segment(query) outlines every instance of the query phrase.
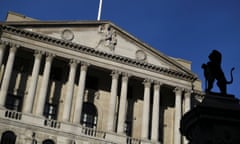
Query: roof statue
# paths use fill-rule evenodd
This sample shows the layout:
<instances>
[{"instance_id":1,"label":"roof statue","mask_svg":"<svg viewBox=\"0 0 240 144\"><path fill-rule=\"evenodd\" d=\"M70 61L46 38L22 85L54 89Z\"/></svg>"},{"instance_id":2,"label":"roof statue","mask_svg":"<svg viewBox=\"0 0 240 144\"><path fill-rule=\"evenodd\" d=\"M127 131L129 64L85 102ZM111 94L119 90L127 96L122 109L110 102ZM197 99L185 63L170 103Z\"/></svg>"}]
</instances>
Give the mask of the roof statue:
<instances>
[{"instance_id":1,"label":"roof statue","mask_svg":"<svg viewBox=\"0 0 240 144\"><path fill-rule=\"evenodd\" d=\"M214 50L209 54L208 59L209 57L209 62L202 64L202 67L204 71L204 74L206 82L206 93L210 93L212 88L213 88L214 81L217 80L217 86L219 87L221 95L226 95L227 93L227 84L231 84L233 81L233 77L232 73L234 69L234 67L232 68L230 73L231 77L230 81L227 81L223 71L222 70L221 66L222 56L220 52L216 50Z\"/></svg>"}]
</instances>

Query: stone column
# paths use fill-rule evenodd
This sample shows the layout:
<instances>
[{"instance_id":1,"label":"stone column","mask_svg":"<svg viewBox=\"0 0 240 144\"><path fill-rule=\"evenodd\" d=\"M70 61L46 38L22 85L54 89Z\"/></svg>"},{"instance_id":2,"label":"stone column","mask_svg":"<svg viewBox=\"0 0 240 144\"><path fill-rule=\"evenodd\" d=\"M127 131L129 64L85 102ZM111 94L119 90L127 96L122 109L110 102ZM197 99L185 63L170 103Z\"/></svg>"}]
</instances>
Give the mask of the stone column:
<instances>
[{"instance_id":1,"label":"stone column","mask_svg":"<svg viewBox=\"0 0 240 144\"><path fill-rule=\"evenodd\" d=\"M63 121L68 121L70 120L71 108L72 104L72 100L74 88L75 77L76 73L76 69L78 62L75 60L71 60L70 63L70 68L68 80L68 84L66 94L64 101L64 106L62 118Z\"/></svg>"},{"instance_id":2,"label":"stone column","mask_svg":"<svg viewBox=\"0 0 240 144\"><path fill-rule=\"evenodd\" d=\"M184 113L188 112L191 108L191 90L186 90L184 96Z\"/></svg>"},{"instance_id":3,"label":"stone column","mask_svg":"<svg viewBox=\"0 0 240 144\"><path fill-rule=\"evenodd\" d=\"M45 105L46 98L47 94L47 92L49 81L50 74L52 62L54 55L49 53L47 53L46 56L46 60L44 69L43 76L40 89L40 93L37 100L36 113L36 115L42 116L43 114L44 109Z\"/></svg>"},{"instance_id":4,"label":"stone column","mask_svg":"<svg viewBox=\"0 0 240 144\"><path fill-rule=\"evenodd\" d=\"M161 84L158 82L154 82L154 93L153 104L152 117L152 121L151 136L151 140L156 142L158 141L159 127L159 113L160 109L159 111L160 105L160 88Z\"/></svg>"},{"instance_id":5,"label":"stone column","mask_svg":"<svg viewBox=\"0 0 240 144\"><path fill-rule=\"evenodd\" d=\"M142 128L141 132L143 140L144 139L148 139L149 127L149 120L150 104L150 92L151 84L151 80L146 79L146 81L145 79L143 83L144 85L144 99L143 108L142 123Z\"/></svg>"},{"instance_id":6,"label":"stone column","mask_svg":"<svg viewBox=\"0 0 240 144\"><path fill-rule=\"evenodd\" d=\"M85 83L86 79L87 69L89 65L89 64L83 62L82 64L81 62L81 66L80 70L81 68L80 76L78 84L78 90L75 103L74 115L73 120L74 123L80 124L82 110L83 100L84 93L85 87Z\"/></svg>"},{"instance_id":7,"label":"stone column","mask_svg":"<svg viewBox=\"0 0 240 144\"><path fill-rule=\"evenodd\" d=\"M129 75L125 73L122 76L121 92L120 97L120 101L119 105L120 104L119 108L118 121L117 132L121 134L125 133L124 132L125 125L126 115L126 111L127 95L128 81Z\"/></svg>"},{"instance_id":8,"label":"stone column","mask_svg":"<svg viewBox=\"0 0 240 144\"><path fill-rule=\"evenodd\" d=\"M0 106L4 106L7 95L9 85L12 72L12 69L14 64L15 56L17 49L18 46L14 45L10 48L9 53L9 54L5 70L3 79L1 87L0 96Z\"/></svg>"},{"instance_id":9,"label":"stone column","mask_svg":"<svg viewBox=\"0 0 240 144\"><path fill-rule=\"evenodd\" d=\"M1 68L3 58L4 56L4 52L6 48L6 44L4 42L0 42L0 66Z\"/></svg>"},{"instance_id":10,"label":"stone column","mask_svg":"<svg viewBox=\"0 0 240 144\"><path fill-rule=\"evenodd\" d=\"M174 129L174 144L181 144L181 140L180 127L180 121L182 113L182 91L183 91L182 89L177 87L174 91L175 91L175 114Z\"/></svg>"},{"instance_id":11,"label":"stone column","mask_svg":"<svg viewBox=\"0 0 240 144\"><path fill-rule=\"evenodd\" d=\"M39 73L41 61L42 56L43 52L39 51L35 51L35 57L34 64L31 77L31 83L29 87L29 90L25 98L24 99L23 108L23 112L27 113L31 113L32 111L34 99L37 87Z\"/></svg>"},{"instance_id":12,"label":"stone column","mask_svg":"<svg viewBox=\"0 0 240 144\"><path fill-rule=\"evenodd\" d=\"M116 104L117 92L118 86L118 82L119 74L121 74L117 71L113 71L111 75L112 77L111 91L109 107L108 122L107 121L108 130L113 132L115 127L114 124L115 120Z\"/></svg>"},{"instance_id":13,"label":"stone column","mask_svg":"<svg viewBox=\"0 0 240 144\"><path fill-rule=\"evenodd\" d=\"M190 101L191 97L191 90L185 90L184 97L184 113L188 112L191 108L191 99ZM183 142L184 140L184 144L188 144L189 142L184 136Z\"/></svg>"}]
</instances>

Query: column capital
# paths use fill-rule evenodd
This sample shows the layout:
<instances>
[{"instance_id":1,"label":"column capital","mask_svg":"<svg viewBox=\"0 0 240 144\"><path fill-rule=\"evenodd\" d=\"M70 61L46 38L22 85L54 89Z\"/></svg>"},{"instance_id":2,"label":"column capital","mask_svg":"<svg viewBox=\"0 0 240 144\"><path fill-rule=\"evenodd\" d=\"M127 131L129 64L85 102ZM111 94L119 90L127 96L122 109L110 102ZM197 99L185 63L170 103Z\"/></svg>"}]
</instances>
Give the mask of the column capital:
<instances>
[{"instance_id":1,"label":"column capital","mask_svg":"<svg viewBox=\"0 0 240 144\"><path fill-rule=\"evenodd\" d=\"M190 97L193 92L192 90L188 89L184 89L184 93L185 91L184 95L188 97Z\"/></svg>"},{"instance_id":2,"label":"column capital","mask_svg":"<svg viewBox=\"0 0 240 144\"><path fill-rule=\"evenodd\" d=\"M121 73L122 72L116 71L118 70L113 70L111 73L112 78L114 79L118 79L118 78Z\"/></svg>"},{"instance_id":3,"label":"column capital","mask_svg":"<svg viewBox=\"0 0 240 144\"><path fill-rule=\"evenodd\" d=\"M39 50L35 50L34 52L34 56L38 58L39 58L45 53L43 51Z\"/></svg>"},{"instance_id":4,"label":"column capital","mask_svg":"<svg viewBox=\"0 0 240 144\"><path fill-rule=\"evenodd\" d=\"M179 87L175 87L173 91L177 94L181 94L184 90L184 88Z\"/></svg>"},{"instance_id":5,"label":"column capital","mask_svg":"<svg viewBox=\"0 0 240 144\"><path fill-rule=\"evenodd\" d=\"M80 61L74 59L70 59L69 64L71 66L76 67L79 62L80 64Z\"/></svg>"},{"instance_id":6,"label":"column capital","mask_svg":"<svg viewBox=\"0 0 240 144\"><path fill-rule=\"evenodd\" d=\"M10 53L11 52L15 53L20 46L21 45L18 45L12 44L10 49Z\"/></svg>"},{"instance_id":7,"label":"column capital","mask_svg":"<svg viewBox=\"0 0 240 144\"><path fill-rule=\"evenodd\" d=\"M129 73L123 72L122 75L122 81L128 81L128 79L131 75Z\"/></svg>"},{"instance_id":8,"label":"column capital","mask_svg":"<svg viewBox=\"0 0 240 144\"><path fill-rule=\"evenodd\" d=\"M46 61L52 61L52 59L57 55L47 52L46 52Z\"/></svg>"},{"instance_id":9,"label":"column capital","mask_svg":"<svg viewBox=\"0 0 240 144\"><path fill-rule=\"evenodd\" d=\"M163 85L163 83L159 81L154 80L153 82L155 87L156 86L161 87L159 86Z\"/></svg>"},{"instance_id":10,"label":"column capital","mask_svg":"<svg viewBox=\"0 0 240 144\"><path fill-rule=\"evenodd\" d=\"M5 45L5 46L10 45L10 42L6 41L0 40L0 44Z\"/></svg>"},{"instance_id":11,"label":"column capital","mask_svg":"<svg viewBox=\"0 0 240 144\"><path fill-rule=\"evenodd\" d=\"M0 46L1 44L0 48L5 48L7 46L7 42L5 41L0 40Z\"/></svg>"},{"instance_id":12,"label":"column capital","mask_svg":"<svg viewBox=\"0 0 240 144\"><path fill-rule=\"evenodd\" d=\"M145 87L150 87L152 82L154 81L150 79L144 79L143 83Z\"/></svg>"},{"instance_id":13,"label":"column capital","mask_svg":"<svg viewBox=\"0 0 240 144\"><path fill-rule=\"evenodd\" d=\"M81 66L81 71L86 71L90 65L89 63L85 62L80 62Z\"/></svg>"}]
</instances>

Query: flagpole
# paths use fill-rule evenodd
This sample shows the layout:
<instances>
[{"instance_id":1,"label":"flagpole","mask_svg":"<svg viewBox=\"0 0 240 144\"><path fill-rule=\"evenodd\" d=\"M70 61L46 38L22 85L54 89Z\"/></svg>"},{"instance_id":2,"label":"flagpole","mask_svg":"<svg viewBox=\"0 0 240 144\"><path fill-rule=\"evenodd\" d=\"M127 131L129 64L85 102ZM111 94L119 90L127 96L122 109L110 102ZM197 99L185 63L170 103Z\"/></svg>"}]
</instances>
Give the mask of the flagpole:
<instances>
[{"instance_id":1,"label":"flagpole","mask_svg":"<svg viewBox=\"0 0 240 144\"><path fill-rule=\"evenodd\" d=\"M99 21L101 17L102 4L102 0L100 0L99 3L98 15L97 20Z\"/></svg>"}]
</instances>

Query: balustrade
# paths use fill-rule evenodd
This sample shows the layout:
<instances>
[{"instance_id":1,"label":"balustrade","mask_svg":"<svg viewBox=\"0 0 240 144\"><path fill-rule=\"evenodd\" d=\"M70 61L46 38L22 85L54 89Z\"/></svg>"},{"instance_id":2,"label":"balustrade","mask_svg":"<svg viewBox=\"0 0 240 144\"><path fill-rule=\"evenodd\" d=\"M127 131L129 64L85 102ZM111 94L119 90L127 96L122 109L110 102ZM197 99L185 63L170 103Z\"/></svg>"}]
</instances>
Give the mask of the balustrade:
<instances>
[{"instance_id":1,"label":"balustrade","mask_svg":"<svg viewBox=\"0 0 240 144\"><path fill-rule=\"evenodd\" d=\"M5 117L18 120L21 120L22 116L22 113L16 111L6 110L5 115Z\"/></svg>"},{"instance_id":2,"label":"balustrade","mask_svg":"<svg viewBox=\"0 0 240 144\"><path fill-rule=\"evenodd\" d=\"M45 119L44 121L44 125L47 126L51 127L52 128L60 128L61 124L61 123L55 120Z\"/></svg>"}]
</instances>

